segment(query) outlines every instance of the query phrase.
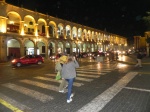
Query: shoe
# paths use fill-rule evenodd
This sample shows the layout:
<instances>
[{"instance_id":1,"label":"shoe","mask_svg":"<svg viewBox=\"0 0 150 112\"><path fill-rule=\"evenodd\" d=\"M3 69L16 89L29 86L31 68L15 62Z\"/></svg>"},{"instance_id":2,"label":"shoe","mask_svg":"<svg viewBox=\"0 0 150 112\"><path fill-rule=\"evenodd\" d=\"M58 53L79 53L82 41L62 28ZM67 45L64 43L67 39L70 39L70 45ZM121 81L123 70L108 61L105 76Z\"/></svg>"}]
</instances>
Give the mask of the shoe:
<instances>
[{"instance_id":1,"label":"shoe","mask_svg":"<svg viewBox=\"0 0 150 112\"><path fill-rule=\"evenodd\" d=\"M58 92L63 93L64 93L64 90L61 90Z\"/></svg>"},{"instance_id":2,"label":"shoe","mask_svg":"<svg viewBox=\"0 0 150 112\"><path fill-rule=\"evenodd\" d=\"M73 92L70 96L71 99L74 95L74 94Z\"/></svg>"},{"instance_id":3,"label":"shoe","mask_svg":"<svg viewBox=\"0 0 150 112\"><path fill-rule=\"evenodd\" d=\"M72 98L71 97L68 101L67 99L67 103L68 103L72 102Z\"/></svg>"},{"instance_id":4,"label":"shoe","mask_svg":"<svg viewBox=\"0 0 150 112\"><path fill-rule=\"evenodd\" d=\"M67 85L63 88L67 88L69 86Z\"/></svg>"}]
</instances>

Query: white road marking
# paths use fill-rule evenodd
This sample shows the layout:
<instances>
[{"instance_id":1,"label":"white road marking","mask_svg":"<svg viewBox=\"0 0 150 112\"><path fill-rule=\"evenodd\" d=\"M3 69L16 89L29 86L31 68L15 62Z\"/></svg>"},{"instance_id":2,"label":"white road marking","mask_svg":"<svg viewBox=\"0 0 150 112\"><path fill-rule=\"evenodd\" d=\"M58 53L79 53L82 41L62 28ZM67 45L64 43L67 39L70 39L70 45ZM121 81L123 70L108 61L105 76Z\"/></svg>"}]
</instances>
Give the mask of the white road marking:
<instances>
[{"instance_id":1,"label":"white road marking","mask_svg":"<svg viewBox=\"0 0 150 112\"><path fill-rule=\"evenodd\" d=\"M81 74L77 74L77 76L81 76L86 77L97 78L101 76L97 75L89 75Z\"/></svg>"},{"instance_id":2,"label":"white road marking","mask_svg":"<svg viewBox=\"0 0 150 112\"><path fill-rule=\"evenodd\" d=\"M59 83L61 83L61 80L58 80L60 81L50 78L43 77L37 76L39 77L33 77L36 79L48 81ZM79 87L85 84L82 83L74 82L73 85Z\"/></svg>"},{"instance_id":3,"label":"white road marking","mask_svg":"<svg viewBox=\"0 0 150 112\"><path fill-rule=\"evenodd\" d=\"M29 80L20 80L20 82L21 82L35 86L40 87L45 89L52 90L57 92L58 90L58 86L47 84L42 83L37 81Z\"/></svg>"},{"instance_id":4,"label":"white road marking","mask_svg":"<svg viewBox=\"0 0 150 112\"><path fill-rule=\"evenodd\" d=\"M98 74L99 75L105 73L109 73L111 71L107 72L105 71L97 72L90 72L86 71L88 72L84 71L80 71L78 72L77 70L77 75L79 73L83 73L94 74Z\"/></svg>"},{"instance_id":5,"label":"white road marking","mask_svg":"<svg viewBox=\"0 0 150 112\"><path fill-rule=\"evenodd\" d=\"M129 87L124 87L125 89L138 90L139 91L150 92L150 90L137 88Z\"/></svg>"},{"instance_id":6,"label":"white road marking","mask_svg":"<svg viewBox=\"0 0 150 112\"><path fill-rule=\"evenodd\" d=\"M90 69L86 70L86 68L82 69L77 69L77 71L86 71L84 70L89 71L94 71L99 72L101 70L95 69Z\"/></svg>"},{"instance_id":7,"label":"white road marking","mask_svg":"<svg viewBox=\"0 0 150 112\"><path fill-rule=\"evenodd\" d=\"M89 82L93 81L93 79L84 78L76 77L76 80L79 80Z\"/></svg>"},{"instance_id":8,"label":"white road marking","mask_svg":"<svg viewBox=\"0 0 150 112\"><path fill-rule=\"evenodd\" d=\"M30 110L32 108L25 106L27 105L24 105L19 102L18 102L11 98L1 93L0 94L0 98L1 98L5 101L14 106L20 109L21 110Z\"/></svg>"},{"instance_id":9,"label":"white road marking","mask_svg":"<svg viewBox=\"0 0 150 112\"><path fill-rule=\"evenodd\" d=\"M101 94L95 98L89 103L87 104L77 111L78 112L98 112L103 109L104 106L118 93L122 90L122 88L126 86L138 73L136 72L130 72L128 73L122 78L118 81L112 86L105 91Z\"/></svg>"},{"instance_id":10,"label":"white road marking","mask_svg":"<svg viewBox=\"0 0 150 112\"><path fill-rule=\"evenodd\" d=\"M12 83L7 83L2 85L2 86L9 88L13 90L21 93L36 99L39 100L44 103L48 101L53 100L53 97L42 93L38 92L34 90L33 90L23 87L20 86Z\"/></svg>"}]
</instances>

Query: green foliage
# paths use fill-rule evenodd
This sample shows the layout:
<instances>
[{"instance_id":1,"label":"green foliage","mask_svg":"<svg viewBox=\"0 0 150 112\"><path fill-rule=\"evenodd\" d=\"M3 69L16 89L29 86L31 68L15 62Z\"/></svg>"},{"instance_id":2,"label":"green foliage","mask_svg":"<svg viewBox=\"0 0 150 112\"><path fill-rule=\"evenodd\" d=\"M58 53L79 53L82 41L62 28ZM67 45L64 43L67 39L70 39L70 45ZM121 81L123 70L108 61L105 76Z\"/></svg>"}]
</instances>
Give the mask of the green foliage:
<instances>
[{"instance_id":1,"label":"green foliage","mask_svg":"<svg viewBox=\"0 0 150 112\"><path fill-rule=\"evenodd\" d=\"M146 42L150 44L150 37L146 39Z\"/></svg>"},{"instance_id":2,"label":"green foliage","mask_svg":"<svg viewBox=\"0 0 150 112\"><path fill-rule=\"evenodd\" d=\"M147 28L147 30L150 30L150 12L147 12L147 16L144 16L142 19L144 22Z\"/></svg>"}]
</instances>

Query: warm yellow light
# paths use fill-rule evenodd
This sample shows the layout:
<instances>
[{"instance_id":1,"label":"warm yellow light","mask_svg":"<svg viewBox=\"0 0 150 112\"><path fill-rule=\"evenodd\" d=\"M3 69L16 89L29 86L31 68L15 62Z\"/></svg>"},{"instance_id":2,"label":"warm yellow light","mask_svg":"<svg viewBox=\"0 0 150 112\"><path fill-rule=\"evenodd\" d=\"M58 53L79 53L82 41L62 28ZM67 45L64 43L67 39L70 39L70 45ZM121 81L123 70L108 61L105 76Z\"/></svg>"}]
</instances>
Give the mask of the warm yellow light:
<instances>
[{"instance_id":1,"label":"warm yellow light","mask_svg":"<svg viewBox=\"0 0 150 112\"><path fill-rule=\"evenodd\" d=\"M27 27L27 24L24 24L25 27Z\"/></svg>"},{"instance_id":2,"label":"warm yellow light","mask_svg":"<svg viewBox=\"0 0 150 112\"><path fill-rule=\"evenodd\" d=\"M0 24L0 32L5 33L6 33L6 26L5 22L6 20L5 19L1 19Z\"/></svg>"},{"instance_id":3,"label":"warm yellow light","mask_svg":"<svg viewBox=\"0 0 150 112\"><path fill-rule=\"evenodd\" d=\"M14 21L10 21L10 24L14 24Z\"/></svg>"}]
</instances>

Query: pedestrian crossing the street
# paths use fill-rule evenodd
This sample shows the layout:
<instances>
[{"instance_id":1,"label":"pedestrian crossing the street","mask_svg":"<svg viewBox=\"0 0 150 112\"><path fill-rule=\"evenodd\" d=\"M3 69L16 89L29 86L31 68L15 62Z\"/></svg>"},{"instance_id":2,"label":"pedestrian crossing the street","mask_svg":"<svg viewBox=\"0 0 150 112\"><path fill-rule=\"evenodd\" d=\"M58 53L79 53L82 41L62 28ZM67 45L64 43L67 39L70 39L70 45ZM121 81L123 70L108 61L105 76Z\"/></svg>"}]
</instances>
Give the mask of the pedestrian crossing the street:
<instances>
[{"instance_id":1,"label":"pedestrian crossing the street","mask_svg":"<svg viewBox=\"0 0 150 112\"><path fill-rule=\"evenodd\" d=\"M51 91L57 93L58 93L58 88L60 81L55 80L56 73L48 73L50 74L46 74L34 77L30 79L25 79L19 80L15 82L12 82L1 84L0 87L1 90L4 90L4 92L0 91L0 103L6 107L13 111L12 112L16 111L16 107L18 110L18 112L21 112L25 110L32 110L33 107L28 103L28 99L32 99L37 101L37 105L39 105L38 101L39 102L44 103L55 100L55 98L54 94L48 94L45 92L43 91ZM101 76L111 72L113 69L108 68L108 67L100 69L100 70L93 66L89 66L91 65L87 66L81 67L77 69L77 76L75 81L74 84L75 87L79 87L83 86L87 83L92 81L97 78L100 78ZM7 92L12 93L9 97L9 94L4 94ZM20 102L22 101L19 99L24 99L24 102ZM2 102L6 101L5 106ZM42 91L36 88L41 88ZM26 96L26 99L23 98ZM16 96L17 93L17 98ZM12 106L7 106L10 105Z\"/></svg>"}]
</instances>

